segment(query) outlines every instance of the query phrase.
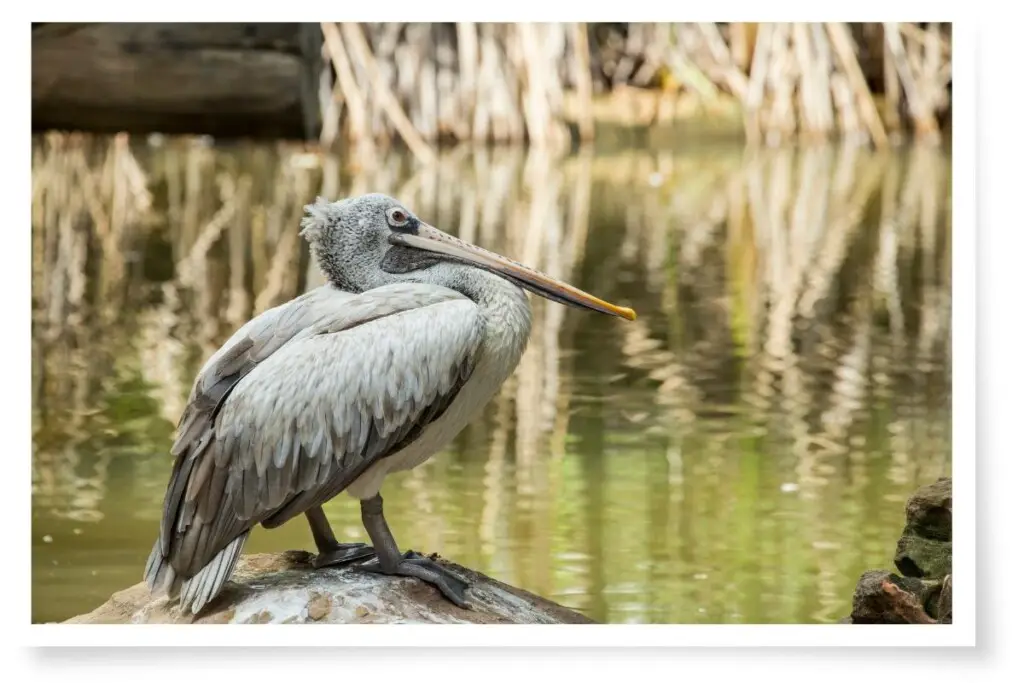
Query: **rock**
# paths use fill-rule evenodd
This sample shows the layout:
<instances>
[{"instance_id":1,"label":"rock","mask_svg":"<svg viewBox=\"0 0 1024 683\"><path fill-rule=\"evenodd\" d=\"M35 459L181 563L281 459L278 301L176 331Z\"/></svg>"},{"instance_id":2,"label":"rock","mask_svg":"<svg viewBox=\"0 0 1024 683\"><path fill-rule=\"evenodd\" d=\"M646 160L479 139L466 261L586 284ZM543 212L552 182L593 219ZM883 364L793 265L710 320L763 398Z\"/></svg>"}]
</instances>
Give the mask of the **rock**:
<instances>
[{"instance_id":1,"label":"rock","mask_svg":"<svg viewBox=\"0 0 1024 683\"><path fill-rule=\"evenodd\" d=\"M70 619L65 623L480 623L594 623L590 619L565 607L440 558L434 559L472 584L467 594L471 609L462 609L444 599L436 588L411 578L387 577L346 568L312 569L310 552L292 551L286 553L245 555L239 560L231 579L218 597L197 616L181 612L176 602L172 604L165 597L153 598L144 582L112 595L108 601L91 612Z\"/></svg>"},{"instance_id":2,"label":"rock","mask_svg":"<svg viewBox=\"0 0 1024 683\"><path fill-rule=\"evenodd\" d=\"M920 488L913 494L906 505L907 525L906 532L911 531L921 537L944 541L952 541L952 495L951 478L944 477L931 484Z\"/></svg>"},{"instance_id":3,"label":"rock","mask_svg":"<svg viewBox=\"0 0 1024 683\"><path fill-rule=\"evenodd\" d=\"M952 624L952 579L951 575L947 575L943 580L935 611L933 615L937 618L940 623L948 624Z\"/></svg>"},{"instance_id":4,"label":"rock","mask_svg":"<svg viewBox=\"0 0 1024 683\"><path fill-rule=\"evenodd\" d=\"M920 624L937 622L923 609L923 604L927 603L929 593L934 592L934 588L919 580L903 577L884 571L877 570L865 572L861 577L854 592L851 622L857 624Z\"/></svg>"},{"instance_id":5,"label":"rock","mask_svg":"<svg viewBox=\"0 0 1024 683\"><path fill-rule=\"evenodd\" d=\"M851 615L840 622L864 624L952 623L952 495L950 478L941 478L934 483L918 489L907 502L905 527L897 545L894 563L902 576L881 570L868 571L861 575L854 592Z\"/></svg>"},{"instance_id":6,"label":"rock","mask_svg":"<svg viewBox=\"0 0 1024 683\"><path fill-rule=\"evenodd\" d=\"M323 593L313 592L307 608L307 613L309 618L314 621L321 621L330 613L333 606L331 596Z\"/></svg>"},{"instance_id":7,"label":"rock","mask_svg":"<svg viewBox=\"0 0 1024 683\"><path fill-rule=\"evenodd\" d=\"M952 569L952 550L951 543L932 540L913 535L905 535L898 540L896 554L893 560L896 566L903 575L910 577L937 579L949 574Z\"/></svg>"},{"instance_id":8,"label":"rock","mask_svg":"<svg viewBox=\"0 0 1024 683\"><path fill-rule=\"evenodd\" d=\"M942 478L933 484L920 488L909 500L906 506L906 525L898 542L894 563L903 576L936 579L941 579L952 572L952 502L951 479Z\"/></svg>"}]
</instances>

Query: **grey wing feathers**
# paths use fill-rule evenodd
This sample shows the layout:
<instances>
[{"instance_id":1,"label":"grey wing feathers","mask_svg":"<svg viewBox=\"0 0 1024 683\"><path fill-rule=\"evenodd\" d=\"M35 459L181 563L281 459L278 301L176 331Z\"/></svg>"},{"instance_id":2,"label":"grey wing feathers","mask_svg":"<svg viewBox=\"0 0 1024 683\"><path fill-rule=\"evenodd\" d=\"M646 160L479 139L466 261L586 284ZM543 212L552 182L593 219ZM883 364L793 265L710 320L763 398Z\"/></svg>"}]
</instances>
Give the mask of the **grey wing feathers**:
<instances>
[{"instance_id":1,"label":"grey wing feathers","mask_svg":"<svg viewBox=\"0 0 1024 683\"><path fill-rule=\"evenodd\" d=\"M434 395L421 397L414 403L415 409L402 415L387 412L386 402L384 417L361 415L358 419L360 441L347 451L338 467L318 469L326 478L317 481L315 486L302 487L304 492L290 500L262 522L263 526L270 528L276 527L313 506L322 505L342 491L380 458L399 451L418 437L424 429L448 408L470 375L475 357L472 352L467 352L460 363L454 364ZM303 467L304 461L323 462L315 456L318 452L315 446L304 450L296 466ZM400 394L397 387L390 387L383 395L393 397ZM322 433L330 433L328 425ZM364 424L368 426L362 438ZM335 452L343 452L343 446ZM285 466L279 472L288 471ZM354 423L354 413L350 413Z\"/></svg>"},{"instance_id":2,"label":"grey wing feathers","mask_svg":"<svg viewBox=\"0 0 1024 683\"><path fill-rule=\"evenodd\" d=\"M197 608L219 591L236 559L248 530L256 524L274 525L338 494L373 463L409 442L450 404L472 371L482 339L481 323L474 303L451 290L421 285L393 285L354 296L324 287L255 319L236 333L207 363L197 379L173 449L176 458L165 500L160 536L147 567L147 582L172 592L179 587Z\"/></svg>"},{"instance_id":3,"label":"grey wing feathers","mask_svg":"<svg viewBox=\"0 0 1024 683\"><path fill-rule=\"evenodd\" d=\"M287 303L264 312L239 329L205 364L198 374L188 402L179 421L177 438L170 452L176 459L165 501L160 530L160 543L165 556L170 550L171 532L170 525L175 516L193 467L214 436L212 427L218 410L226 397L239 381L262 361L314 324L332 309L323 303L342 304L356 296L321 286Z\"/></svg>"}]
</instances>

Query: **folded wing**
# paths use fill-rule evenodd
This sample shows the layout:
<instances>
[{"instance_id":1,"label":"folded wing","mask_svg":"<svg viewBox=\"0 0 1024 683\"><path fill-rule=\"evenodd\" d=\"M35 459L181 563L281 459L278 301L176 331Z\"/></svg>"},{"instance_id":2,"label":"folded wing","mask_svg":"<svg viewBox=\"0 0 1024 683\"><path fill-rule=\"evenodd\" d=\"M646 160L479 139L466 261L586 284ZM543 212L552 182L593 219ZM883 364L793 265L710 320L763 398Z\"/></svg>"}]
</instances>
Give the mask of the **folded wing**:
<instances>
[{"instance_id":1,"label":"folded wing","mask_svg":"<svg viewBox=\"0 0 1024 683\"><path fill-rule=\"evenodd\" d=\"M403 448L448 407L472 372L482 340L482 328L475 303L455 292L438 286L390 285L355 296L325 286L260 316L238 331L207 363L197 378L172 451L176 458L164 504L158 549L180 583L196 575L230 544L258 523L277 524L337 495L373 463ZM150 559L154 577L162 563Z\"/></svg>"}]
</instances>

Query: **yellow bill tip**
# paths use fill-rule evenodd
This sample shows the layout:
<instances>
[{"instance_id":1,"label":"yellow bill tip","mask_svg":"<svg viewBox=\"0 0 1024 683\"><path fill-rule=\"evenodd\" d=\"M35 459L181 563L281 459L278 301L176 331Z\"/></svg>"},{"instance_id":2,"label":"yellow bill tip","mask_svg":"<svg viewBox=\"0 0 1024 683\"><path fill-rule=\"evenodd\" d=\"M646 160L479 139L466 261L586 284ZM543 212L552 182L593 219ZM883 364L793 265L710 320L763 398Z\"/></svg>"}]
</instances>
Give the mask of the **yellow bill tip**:
<instances>
[{"instance_id":1,"label":"yellow bill tip","mask_svg":"<svg viewBox=\"0 0 1024 683\"><path fill-rule=\"evenodd\" d=\"M620 316L630 321L634 321L637 317L635 312L632 308L626 307L616 307L616 313Z\"/></svg>"}]
</instances>

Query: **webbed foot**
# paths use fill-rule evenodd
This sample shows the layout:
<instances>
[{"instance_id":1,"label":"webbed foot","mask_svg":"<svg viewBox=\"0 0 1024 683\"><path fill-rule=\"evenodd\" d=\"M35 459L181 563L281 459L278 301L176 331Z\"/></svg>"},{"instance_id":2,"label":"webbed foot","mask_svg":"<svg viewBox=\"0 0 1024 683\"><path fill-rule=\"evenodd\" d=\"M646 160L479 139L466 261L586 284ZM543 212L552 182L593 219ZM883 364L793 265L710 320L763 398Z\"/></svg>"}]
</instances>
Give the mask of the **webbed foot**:
<instances>
[{"instance_id":1,"label":"webbed foot","mask_svg":"<svg viewBox=\"0 0 1024 683\"><path fill-rule=\"evenodd\" d=\"M375 557L375 552L372 546L362 543L336 543L331 547L322 549L313 559L312 564L315 569L331 566L338 566L365 559Z\"/></svg>"},{"instance_id":2,"label":"webbed foot","mask_svg":"<svg viewBox=\"0 0 1024 683\"><path fill-rule=\"evenodd\" d=\"M436 586L445 597L460 608L469 608L465 595L470 585L453 572L443 567L434 561L414 551L410 550L405 553L394 567L384 567L377 557L356 567L361 570L388 575L414 577Z\"/></svg>"}]
</instances>

